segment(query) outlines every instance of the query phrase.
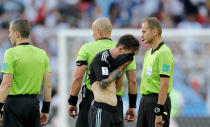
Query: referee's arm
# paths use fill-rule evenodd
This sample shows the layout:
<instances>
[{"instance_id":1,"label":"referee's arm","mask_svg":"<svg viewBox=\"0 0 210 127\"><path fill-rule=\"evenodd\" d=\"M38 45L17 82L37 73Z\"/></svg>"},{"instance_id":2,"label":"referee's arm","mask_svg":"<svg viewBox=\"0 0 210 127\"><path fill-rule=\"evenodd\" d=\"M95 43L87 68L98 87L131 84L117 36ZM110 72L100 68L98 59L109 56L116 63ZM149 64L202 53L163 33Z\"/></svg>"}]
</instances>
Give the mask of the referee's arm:
<instances>
[{"instance_id":1,"label":"referee's arm","mask_svg":"<svg viewBox=\"0 0 210 127\"><path fill-rule=\"evenodd\" d=\"M128 86L129 94L137 94L137 89L138 85L137 87L136 74L136 70L128 70L130 71L126 71L126 75L128 80Z\"/></svg>"},{"instance_id":2,"label":"referee's arm","mask_svg":"<svg viewBox=\"0 0 210 127\"><path fill-rule=\"evenodd\" d=\"M158 100L158 104L163 105L165 104L168 92L169 84L170 77L160 77L160 84L159 93Z\"/></svg>"},{"instance_id":3,"label":"referee's arm","mask_svg":"<svg viewBox=\"0 0 210 127\"><path fill-rule=\"evenodd\" d=\"M44 101L46 102L50 102L51 100L52 87L51 84L51 73L49 72L45 72L44 77Z\"/></svg>"},{"instance_id":4,"label":"referee's arm","mask_svg":"<svg viewBox=\"0 0 210 127\"><path fill-rule=\"evenodd\" d=\"M51 97L52 90L51 81L51 73L49 72L45 72L44 77L44 100L41 113L40 116L40 121L41 125L43 125L47 123L49 118L48 114L49 114L50 107Z\"/></svg>"},{"instance_id":5,"label":"referee's arm","mask_svg":"<svg viewBox=\"0 0 210 127\"><path fill-rule=\"evenodd\" d=\"M70 94L69 101L68 99L69 104L68 111L69 115L73 117L74 119L77 115L77 108L76 104L77 106L78 95L82 85L83 77L87 69L87 65L83 65L79 66L76 66L76 69L73 77L71 89Z\"/></svg>"},{"instance_id":6,"label":"referee's arm","mask_svg":"<svg viewBox=\"0 0 210 127\"><path fill-rule=\"evenodd\" d=\"M163 111L163 107L166 101L167 96L168 92L170 77L165 75L164 76L160 76L160 85L158 97L158 102L157 107L158 105L160 109L160 106ZM155 127L159 127L163 125L164 124L163 119L161 115L156 115L155 122Z\"/></svg>"},{"instance_id":7,"label":"referee's arm","mask_svg":"<svg viewBox=\"0 0 210 127\"><path fill-rule=\"evenodd\" d=\"M137 87L136 74L136 70L128 70L127 72L126 70L126 74L128 81L128 89L129 93L128 91L129 101L129 107L127 111L126 112L125 120L127 120L129 122L134 121L136 118L136 108L137 92Z\"/></svg>"},{"instance_id":8,"label":"referee's arm","mask_svg":"<svg viewBox=\"0 0 210 127\"><path fill-rule=\"evenodd\" d=\"M76 66L76 69L73 77L72 84L71 88L70 95L75 96L77 96L78 95L81 88L82 83L83 79L83 77L87 69L87 65L84 65L80 66Z\"/></svg>"},{"instance_id":9,"label":"referee's arm","mask_svg":"<svg viewBox=\"0 0 210 127\"><path fill-rule=\"evenodd\" d=\"M0 88L0 103L4 103L7 97L10 90L12 84L13 76L12 74L3 74L3 78Z\"/></svg>"}]
</instances>

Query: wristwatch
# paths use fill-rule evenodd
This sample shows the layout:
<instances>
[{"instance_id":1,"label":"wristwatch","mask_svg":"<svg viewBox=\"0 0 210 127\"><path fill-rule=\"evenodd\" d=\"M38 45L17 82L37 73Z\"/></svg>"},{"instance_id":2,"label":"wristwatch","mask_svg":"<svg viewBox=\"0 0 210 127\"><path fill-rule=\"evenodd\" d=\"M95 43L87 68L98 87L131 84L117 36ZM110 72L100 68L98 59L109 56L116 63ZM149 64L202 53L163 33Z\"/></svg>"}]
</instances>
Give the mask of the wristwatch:
<instances>
[{"instance_id":1,"label":"wristwatch","mask_svg":"<svg viewBox=\"0 0 210 127\"><path fill-rule=\"evenodd\" d=\"M160 108L156 107L155 107L154 111L156 114L160 113Z\"/></svg>"},{"instance_id":2,"label":"wristwatch","mask_svg":"<svg viewBox=\"0 0 210 127\"><path fill-rule=\"evenodd\" d=\"M161 110L161 107L157 107L159 106L155 107L154 111L155 115L160 116L164 115L163 114L163 107Z\"/></svg>"}]
</instances>

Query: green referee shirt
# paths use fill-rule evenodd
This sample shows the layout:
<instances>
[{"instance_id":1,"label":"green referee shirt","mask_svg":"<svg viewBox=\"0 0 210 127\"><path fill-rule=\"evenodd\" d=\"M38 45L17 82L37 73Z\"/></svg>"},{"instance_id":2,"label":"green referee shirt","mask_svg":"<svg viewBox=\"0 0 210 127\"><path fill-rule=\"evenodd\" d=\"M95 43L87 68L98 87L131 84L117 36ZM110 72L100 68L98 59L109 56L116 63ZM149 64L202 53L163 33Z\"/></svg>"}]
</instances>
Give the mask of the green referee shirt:
<instances>
[{"instance_id":1,"label":"green referee shirt","mask_svg":"<svg viewBox=\"0 0 210 127\"><path fill-rule=\"evenodd\" d=\"M4 56L4 62L2 67L1 72L4 73L12 74L13 76L12 85L10 90L9 95L23 95L40 94L40 91L43 80L44 74L46 72L50 72L49 60L47 55L45 51L36 47L33 46L28 43L23 43L15 47L7 49Z\"/></svg>"},{"instance_id":2,"label":"green referee shirt","mask_svg":"<svg viewBox=\"0 0 210 127\"><path fill-rule=\"evenodd\" d=\"M88 68L85 74L84 82L89 90L91 90L90 80L88 79L89 67L93 59L98 53L107 49L110 49L115 47L117 43L111 40L112 39L105 38L103 38L94 42L90 42L85 44L81 47L76 60L77 66L82 65L87 65L88 67ZM136 65L135 60L133 60L126 69L126 71L130 70L134 70L136 69ZM123 93L124 87L116 94L122 96L123 96Z\"/></svg>"},{"instance_id":3,"label":"green referee shirt","mask_svg":"<svg viewBox=\"0 0 210 127\"><path fill-rule=\"evenodd\" d=\"M144 94L145 95L153 93L159 93L160 83L160 76L168 76L170 77L168 93L170 93L172 88L173 79L173 75L174 61L173 55L170 49L162 42L158 47L158 48L153 51L152 52L152 48L147 51L144 58L144 62L143 66L141 82L140 89L140 94Z\"/></svg>"}]
</instances>

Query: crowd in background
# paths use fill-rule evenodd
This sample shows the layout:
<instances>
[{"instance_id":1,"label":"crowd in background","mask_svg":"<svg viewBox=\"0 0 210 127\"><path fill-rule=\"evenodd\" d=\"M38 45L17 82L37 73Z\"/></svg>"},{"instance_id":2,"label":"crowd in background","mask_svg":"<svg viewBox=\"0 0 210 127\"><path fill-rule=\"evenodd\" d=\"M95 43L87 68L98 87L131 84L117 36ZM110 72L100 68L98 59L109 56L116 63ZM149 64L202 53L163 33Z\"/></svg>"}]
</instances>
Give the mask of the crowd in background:
<instances>
[{"instance_id":1,"label":"crowd in background","mask_svg":"<svg viewBox=\"0 0 210 127\"><path fill-rule=\"evenodd\" d=\"M146 17L153 16L157 17L160 21L164 29L165 28L191 28L193 29L210 28L210 0L0 0L0 62L2 63L5 49L11 47L8 37L8 29L10 21L19 17L28 19L31 24L31 41L34 45L46 50L50 58L52 76L53 94L56 95L57 85L58 87L57 80L58 67L57 58L57 34L61 29L84 28L90 28L94 20L100 17L106 17L110 19L113 25L113 28L141 28L141 20ZM172 48L175 58L175 74L174 87L180 91L185 99L185 103L189 105L196 101L198 103L205 102L208 100L209 86L210 81L208 77L210 76L208 54L210 54L210 43L199 43L199 40L187 39L184 41L192 43L167 43ZM137 60L137 66L141 67L143 62ZM141 73L138 73L138 84L139 82ZM144 57L143 53L138 57ZM192 94L197 97L192 98ZM185 113L190 113L190 111Z\"/></svg>"}]
</instances>

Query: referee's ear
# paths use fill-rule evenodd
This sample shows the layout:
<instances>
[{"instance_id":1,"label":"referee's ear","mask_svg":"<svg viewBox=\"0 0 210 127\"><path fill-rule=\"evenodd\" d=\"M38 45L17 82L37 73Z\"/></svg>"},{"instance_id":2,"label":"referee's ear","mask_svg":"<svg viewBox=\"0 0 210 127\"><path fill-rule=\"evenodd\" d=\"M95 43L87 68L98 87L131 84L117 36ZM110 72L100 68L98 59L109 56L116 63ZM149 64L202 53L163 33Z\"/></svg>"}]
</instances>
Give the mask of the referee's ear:
<instances>
[{"instance_id":1,"label":"referee's ear","mask_svg":"<svg viewBox=\"0 0 210 127\"><path fill-rule=\"evenodd\" d=\"M19 31L15 31L15 37L17 38L21 38L21 35Z\"/></svg>"},{"instance_id":2,"label":"referee's ear","mask_svg":"<svg viewBox=\"0 0 210 127\"><path fill-rule=\"evenodd\" d=\"M157 28L153 28L152 31L152 32L154 36L158 36L158 32Z\"/></svg>"}]
</instances>

